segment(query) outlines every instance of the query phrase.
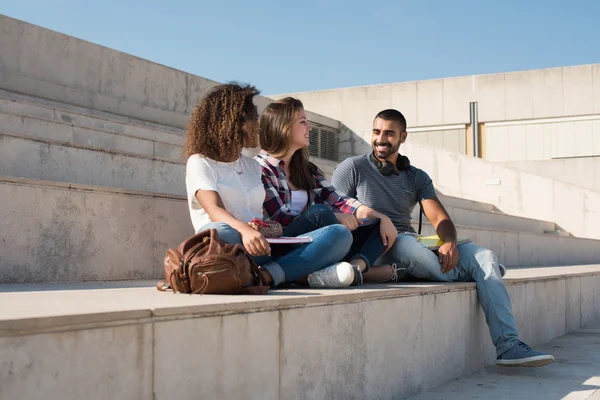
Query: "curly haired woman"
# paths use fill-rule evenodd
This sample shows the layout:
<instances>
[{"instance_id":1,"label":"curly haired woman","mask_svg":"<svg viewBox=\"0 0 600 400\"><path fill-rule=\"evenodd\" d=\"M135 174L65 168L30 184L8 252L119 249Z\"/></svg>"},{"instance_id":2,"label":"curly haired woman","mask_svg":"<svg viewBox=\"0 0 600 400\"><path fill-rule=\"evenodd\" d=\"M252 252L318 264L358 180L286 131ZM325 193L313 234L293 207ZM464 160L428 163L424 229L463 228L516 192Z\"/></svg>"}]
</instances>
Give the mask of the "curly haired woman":
<instances>
[{"instance_id":1,"label":"curly haired woman","mask_svg":"<svg viewBox=\"0 0 600 400\"><path fill-rule=\"evenodd\" d=\"M216 229L221 239L229 243L242 245L261 267L261 272L266 281L273 286L302 280L314 287L345 287L351 284L354 278L354 271L351 265L340 261L350 249L352 236L348 229L341 225L329 226L306 233L313 241L286 251L275 248L272 255L271 247L265 238L247 223L263 216L262 208L265 197L265 190L261 181L261 167L256 161L241 154L243 147L252 148L257 147L258 135L258 113L252 99L260 92L253 86L230 83L215 87L202 99L191 115L184 144L184 152L187 158L186 173L186 185L190 215L196 233L208 229Z\"/></svg>"}]
</instances>

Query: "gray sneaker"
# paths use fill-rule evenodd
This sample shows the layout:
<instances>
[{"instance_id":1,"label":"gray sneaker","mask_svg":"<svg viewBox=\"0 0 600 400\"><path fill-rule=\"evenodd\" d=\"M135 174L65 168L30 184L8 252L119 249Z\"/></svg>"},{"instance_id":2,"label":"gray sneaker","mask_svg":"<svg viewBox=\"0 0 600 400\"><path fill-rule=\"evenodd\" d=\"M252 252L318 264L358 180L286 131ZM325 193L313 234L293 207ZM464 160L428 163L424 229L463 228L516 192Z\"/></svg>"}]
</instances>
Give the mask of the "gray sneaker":
<instances>
[{"instance_id":1,"label":"gray sneaker","mask_svg":"<svg viewBox=\"0 0 600 400\"><path fill-rule=\"evenodd\" d=\"M526 344L520 341L498 357L496 363L498 366L511 367L540 367L551 363L556 359L551 355L545 354L534 350Z\"/></svg>"},{"instance_id":2,"label":"gray sneaker","mask_svg":"<svg viewBox=\"0 0 600 400\"><path fill-rule=\"evenodd\" d=\"M310 287L315 288L344 288L349 286L354 282L355 274L352 265L347 262L339 262L308 275L307 279Z\"/></svg>"}]
</instances>

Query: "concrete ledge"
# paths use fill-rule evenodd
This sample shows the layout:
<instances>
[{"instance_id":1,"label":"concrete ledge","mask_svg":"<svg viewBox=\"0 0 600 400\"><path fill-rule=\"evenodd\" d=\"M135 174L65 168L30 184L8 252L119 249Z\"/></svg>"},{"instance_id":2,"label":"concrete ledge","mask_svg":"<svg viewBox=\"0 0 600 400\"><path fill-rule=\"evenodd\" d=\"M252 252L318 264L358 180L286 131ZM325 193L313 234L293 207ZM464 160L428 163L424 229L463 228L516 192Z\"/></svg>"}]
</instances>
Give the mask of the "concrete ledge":
<instances>
[{"instance_id":1,"label":"concrete ledge","mask_svg":"<svg viewBox=\"0 0 600 400\"><path fill-rule=\"evenodd\" d=\"M592 264L600 263L599 240L573 237L554 234L544 234L486 227L467 226L456 224L459 237L471 237L474 243L494 251L502 263L510 267L523 267ZM422 230L422 235L436 235L432 225L424 220ZM414 229L418 230L418 222L413 222Z\"/></svg>"},{"instance_id":2,"label":"concrete ledge","mask_svg":"<svg viewBox=\"0 0 600 400\"><path fill-rule=\"evenodd\" d=\"M126 122L111 120L103 118L45 106L36 104L24 103L13 100L7 100L0 97L0 112L2 112L2 124L8 126L17 125L9 119L9 116L16 116L21 118L19 127L26 134L35 133L35 123L40 120L55 123L57 127L66 126L80 127L89 130L91 135L95 132L119 134L136 138L174 145L182 147L184 131L176 133L149 127L136 125Z\"/></svg>"},{"instance_id":3,"label":"concrete ledge","mask_svg":"<svg viewBox=\"0 0 600 400\"><path fill-rule=\"evenodd\" d=\"M93 187L81 185L62 184L3 177L0 181L0 196L3 200L3 210L0 216L3 228L0 232L0 283L144 279L155 279L162 275L162 260L167 249L180 243L193 232L186 204L182 197L123 190Z\"/></svg>"},{"instance_id":4,"label":"concrete ledge","mask_svg":"<svg viewBox=\"0 0 600 400\"><path fill-rule=\"evenodd\" d=\"M72 122L58 121L18 115L0 111L0 124L3 132L30 137L48 140L56 140L76 145L86 145L108 150L122 151L145 156L158 156L172 161L181 163L185 161L181 152L183 139L177 136L178 144L167 143L147 138L102 129L83 127Z\"/></svg>"},{"instance_id":5,"label":"concrete ledge","mask_svg":"<svg viewBox=\"0 0 600 400\"><path fill-rule=\"evenodd\" d=\"M82 144L73 144L63 141L30 137L12 134L0 131L0 175L65 182L112 187L120 187L125 189L181 195L185 193L185 167L183 163L177 163L169 159L148 155L144 155ZM153 153L156 149L150 141L148 152Z\"/></svg>"},{"instance_id":6,"label":"concrete ledge","mask_svg":"<svg viewBox=\"0 0 600 400\"><path fill-rule=\"evenodd\" d=\"M600 377L599 373L600 357L600 324L594 326L577 330L537 347L539 351L552 353L557 361L549 366L540 370L529 371L521 369L511 370L496 366L490 366L485 369L446 383L410 398L410 400L478 400L490 398L497 400L513 400L517 399L540 400L556 399L571 400L598 400L600 396Z\"/></svg>"},{"instance_id":7,"label":"concrete ledge","mask_svg":"<svg viewBox=\"0 0 600 400\"><path fill-rule=\"evenodd\" d=\"M511 215L498 212L475 210L467 208L464 206L447 206L444 204L446 210L455 223L468 226L508 230L527 232L542 234L555 231L556 227L555 223L516 216ZM418 221L420 211L419 207L415 207L411 216L413 221Z\"/></svg>"},{"instance_id":8,"label":"concrete ledge","mask_svg":"<svg viewBox=\"0 0 600 400\"><path fill-rule=\"evenodd\" d=\"M381 398L396 399L416 393L479 369L494 361L494 352L473 284L411 284L376 285L346 290L309 290L296 288L274 291L266 296L196 296L161 293L151 286L154 282L108 284L0 285L0 394L3 399L76 398L83 392L89 399L133 397L147 399L185 398L272 399L334 398L345 399ZM508 271L506 282L522 339L535 346L600 320L600 266L574 267Z\"/></svg>"},{"instance_id":9,"label":"concrete ledge","mask_svg":"<svg viewBox=\"0 0 600 400\"><path fill-rule=\"evenodd\" d=\"M490 162L440 149L435 149L413 143L406 143L403 147L406 155L430 175L439 190L448 195L492 204L505 213L522 217L555 222L560 229L568 232L575 236L596 239L600 239L600 193L546 178Z\"/></svg>"},{"instance_id":10,"label":"concrete ledge","mask_svg":"<svg viewBox=\"0 0 600 400\"><path fill-rule=\"evenodd\" d=\"M168 132L183 135L183 128L174 127L170 125L166 125L132 117L116 114L95 109L88 108L73 104L65 103L60 101L39 97L32 96L7 90L0 89L0 97L5 99L23 104L29 104L37 106L45 107L59 111L65 111L101 119L118 123L123 123L155 130Z\"/></svg>"},{"instance_id":11,"label":"concrete ledge","mask_svg":"<svg viewBox=\"0 0 600 400\"><path fill-rule=\"evenodd\" d=\"M121 194L151 198L161 198L175 200L186 200L186 196L182 195L176 195L165 193L141 191L131 190L120 188L79 184L74 183L32 179L19 177L5 176L0 175L0 184L10 184L23 185L40 188L58 188L78 190L92 192Z\"/></svg>"},{"instance_id":12,"label":"concrete ledge","mask_svg":"<svg viewBox=\"0 0 600 400\"><path fill-rule=\"evenodd\" d=\"M0 198L5 199L0 216L3 228L0 232L0 283L12 283L142 279L159 278L162 274L162 259L167 248L177 245L193 232L191 225L185 196L154 192L0 176ZM550 235L459 226L459 235L473 237L475 242L496 252L501 262L510 267L554 265L570 265L599 263L598 241ZM423 234L433 234L431 226L425 223Z\"/></svg>"}]
</instances>

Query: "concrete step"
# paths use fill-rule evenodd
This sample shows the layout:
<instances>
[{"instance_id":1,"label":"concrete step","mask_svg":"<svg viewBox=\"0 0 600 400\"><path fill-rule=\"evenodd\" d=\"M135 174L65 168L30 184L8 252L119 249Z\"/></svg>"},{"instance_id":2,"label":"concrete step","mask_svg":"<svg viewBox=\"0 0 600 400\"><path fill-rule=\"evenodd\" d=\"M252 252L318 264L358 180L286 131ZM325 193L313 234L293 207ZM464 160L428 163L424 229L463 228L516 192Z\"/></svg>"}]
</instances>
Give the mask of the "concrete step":
<instances>
[{"instance_id":1,"label":"concrete step","mask_svg":"<svg viewBox=\"0 0 600 400\"><path fill-rule=\"evenodd\" d=\"M598 376L598 368L600 362L600 324L596 324L589 327L576 330L569 334L562 336L536 348L536 350L553 354L557 361L537 372L529 373L517 370L511 373L500 367L491 366L458 379L446 383L410 398L410 400L473 400L489 398L492 392L494 399L503 400L513 400L518 399L537 400L560 399L573 400L577 399L586 400L600 399L600 376Z\"/></svg>"},{"instance_id":2,"label":"concrete step","mask_svg":"<svg viewBox=\"0 0 600 400\"><path fill-rule=\"evenodd\" d=\"M496 229L480 227L457 225L458 236L462 238L472 238L474 244L490 249L498 256L499 261L509 267L530 267L564 265L595 264L600 264L600 253L598 249L600 245L600 240L570 237L557 235ZM432 225L424 221L422 235L427 236L436 234ZM414 230L418 230L418 222L413 222Z\"/></svg>"},{"instance_id":3,"label":"concrete step","mask_svg":"<svg viewBox=\"0 0 600 400\"><path fill-rule=\"evenodd\" d=\"M506 230L536 233L543 234L555 231L556 227L554 223L513 216L497 212L482 211L451 206L445 206L446 210L454 222L459 225ZM418 221L420 211L418 205L412 213L412 221ZM426 221L425 216L422 220Z\"/></svg>"},{"instance_id":4,"label":"concrete step","mask_svg":"<svg viewBox=\"0 0 600 400\"><path fill-rule=\"evenodd\" d=\"M90 185L136 190L148 192L165 193L181 195L185 194L184 165L161 158L105 149L86 145L75 145L63 141L34 138L21 135L4 134L0 129L0 175Z\"/></svg>"},{"instance_id":5,"label":"concrete step","mask_svg":"<svg viewBox=\"0 0 600 400\"><path fill-rule=\"evenodd\" d=\"M473 283L368 285L344 290L289 289L272 291L266 296L173 295L156 291L152 282L39 285L0 285L0 346L3 366L0 370L0 397L5 400L50 398L73 399L152 399L181 398L234 399L400 399L432 388L478 370L494 362L495 353ZM508 271L505 281L511 300L521 339L536 346L600 320L600 266ZM553 365L539 371L550 379ZM207 367L198 373L199 360ZM538 390L544 390L545 385L536 385Z\"/></svg>"},{"instance_id":6,"label":"concrete step","mask_svg":"<svg viewBox=\"0 0 600 400\"><path fill-rule=\"evenodd\" d=\"M0 99L4 99L27 105L42 107L55 110L58 112L70 112L86 116L92 116L104 120L123 123L123 124L149 128L149 129L158 131L169 132L181 136L183 135L184 131L183 129L173 126L161 124L149 121L113 113L79 106L73 104L69 104L54 100L31 96L2 89L0 89Z\"/></svg>"},{"instance_id":7,"label":"concrete step","mask_svg":"<svg viewBox=\"0 0 600 400\"><path fill-rule=\"evenodd\" d=\"M121 183L123 178L114 173L102 174L104 179L96 179L99 166L88 164L85 150L113 150L132 156L138 155L181 163L181 147L113 133L78 127L63 123L56 123L34 118L24 117L0 112L0 123L4 127L0 132L16 133L11 140L7 139L4 150L0 150L6 158L0 162L0 174L40 179L115 187L124 187L129 189L179 194L185 193L183 185L166 191L164 185L156 186L140 183L148 180L144 177L139 182ZM546 222L491 213L492 205L440 195L440 197L457 223L464 225L516 230L542 233L554 230L554 224ZM43 157L38 165L29 157L26 166L15 157L21 158L23 152L40 153L40 147L46 148L45 143L52 143L49 151L57 156ZM57 165L68 166L71 160L77 158L71 154L74 150L72 144L77 146L75 153L81 154L80 163L66 170L72 174L65 175L65 168L49 168L42 163L46 160L52 160ZM15 144L18 139L22 141L29 139L41 139L41 141L31 140L27 143ZM170 182L182 182L182 175ZM145 175L153 169L146 167L142 174ZM418 219L418 208L412 217ZM178 165L174 171L184 171ZM125 161L113 159L113 163L117 161L129 163ZM117 164L111 168L121 169ZM130 177L136 181L135 176Z\"/></svg>"},{"instance_id":8,"label":"concrete step","mask_svg":"<svg viewBox=\"0 0 600 400\"><path fill-rule=\"evenodd\" d=\"M67 141L43 139L20 135L2 134L0 130L0 140L2 144L0 151L0 174L3 175L81 184L123 188L128 189L181 195L185 195L184 166L159 157L145 156L123 151L111 151L102 146L74 145ZM457 198L444 197L443 200L451 204L459 204L476 209L472 210L450 206L448 209L457 224L542 233L553 228L551 223L531 220L483 211L488 209L486 204L466 201L462 202ZM418 220L418 208L413 214L413 219ZM110 147L123 147L118 144ZM148 152L153 152L149 147Z\"/></svg>"},{"instance_id":9,"label":"concrete step","mask_svg":"<svg viewBox=\"0 0 600 400\"><path fill-rule=\"evenodd\" d=\"M84 145L103 149L120 151L147 156L159 157L180 163L184 162L181 152L181 144L173 144L98 129L84 127L65 122L58 122L54 120L41 119L8 113L0 112L0 128L2 132L44 139L55 140L76 145ZM83 119L88 117L80 117Z\"/></svg>"},{"instance_id":10,"label":"concrete step","mask_svg":"<svg viewBox=\"0 0 600 400\"><path fill-rule=\"evenodd\" d=\"M0 177L0 197L2 205L0 239L0 283L29 282L55 282L138 279L157 279L163 274L162 260L167 249L177 245L193 233L185 198L136 191L7 177Z\"/></svg>"},{"instance_id":11,"label":"concrete step","mask_svg":"<svg viewBox=\"0 0 600 400\"><path fill-rule=\"evenodd\" d=\"M0 232L0 282L8 283L29 282L63 282L93 280L120 280L136 278L159 278L162 273L162 259L167 248L175 246L193 233L185 197L120 189L8 177L0 177L0 197L3 205L2 220L3 228ZM460 236L473 237L475 242L496 252L500 261L509 267L590 264L599 262L598 241L586 239L458 226ZM431 225L425 225L424 234L432 234Z\"/></svg>"},{"instance_id":12,"label":"concrete step","mask_svg":"<svg viewBox=\"0 0 600 400\"><path fill-rule=\"evenodd\" d=\"M15 100L4 99L0 97L0 112L17 116L68 124L97 131L119 134L158 142L181 146L183 139L183 132L175 133L145 126L132 124L117 120L112 120L95 116L84 114L58 108L53 108L33 103L22 102Z\"/></svg>"},{"instance_id":13,"label":"concrete step","mask_svg":"<svg viewBox=\"0 0 600 400\"><path fill-rule=\"evenodd\" d=\"M439 199L445 207L455 207L472 210L486 212L492 212L496 211L495 207L491 204L482 202L445 195L443 190L436 188L436 193Z\"/></svg>"}]
</instances>

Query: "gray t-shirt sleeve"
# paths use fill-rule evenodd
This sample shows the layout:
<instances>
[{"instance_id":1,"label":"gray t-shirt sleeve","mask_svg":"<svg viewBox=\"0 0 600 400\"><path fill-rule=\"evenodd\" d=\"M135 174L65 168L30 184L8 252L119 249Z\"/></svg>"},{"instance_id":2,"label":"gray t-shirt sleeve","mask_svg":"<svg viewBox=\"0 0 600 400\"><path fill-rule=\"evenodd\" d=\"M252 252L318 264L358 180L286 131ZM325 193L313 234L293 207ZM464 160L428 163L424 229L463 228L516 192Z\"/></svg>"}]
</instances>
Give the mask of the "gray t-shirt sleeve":
<instances>
[{"instance_id":1,"label":"gray t-shirt sleeve","mask_svg":"<svg viewBox=\"0 0 600 400\"><path fill-rule=\"evenodd\" d=\"M418 202L429 199L436 199L437 197L432 180L426 172L420 169L415 168L412 172L414 173L417 199Z\"/></svg>"},{"instance_id":2,"label":"gray t-shirt sleeve","mask_svg":"<svg viewBox=\"0 0 600 400\"><path fill-rule=\"evenodd\" d=\"M332 186L341 194L355 199L357 194L357 182L355 166L351 159L347 159L339 164L335 169L332 176Z\"/></svg>"}]
</instances>

